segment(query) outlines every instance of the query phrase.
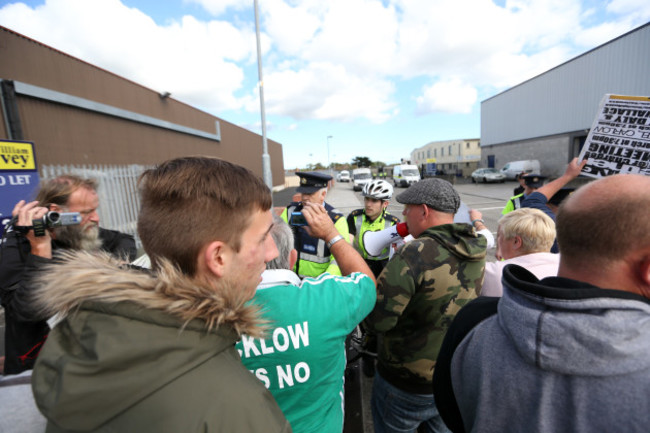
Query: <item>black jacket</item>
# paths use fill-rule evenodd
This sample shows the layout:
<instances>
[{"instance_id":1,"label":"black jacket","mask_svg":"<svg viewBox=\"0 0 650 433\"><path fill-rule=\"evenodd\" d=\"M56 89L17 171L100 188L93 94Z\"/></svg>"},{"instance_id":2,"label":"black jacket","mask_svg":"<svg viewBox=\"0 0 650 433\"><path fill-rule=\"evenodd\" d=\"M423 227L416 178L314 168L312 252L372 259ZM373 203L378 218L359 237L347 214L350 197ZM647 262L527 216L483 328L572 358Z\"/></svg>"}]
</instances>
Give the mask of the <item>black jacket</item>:
<instances>
[{"instance_id":1,"label":"black jacket","mask_svg":"<svg viewBox=\"0 0 650 433\"><path fill-rule=\"evenodd\" d=\"M29 241L14 231L7 231L0 252L0 303L4 307L5 317L5 357L4 374L17 374L28 369L32 369L36 358L49 331L46 319L33 310L30 297L32 290L30 282L31 276L36 274L41 265L51 261L31 254ZM101 249L119 257L125 257L129 260L135 259L137 250L133 236L115 231L100 228L99 236L102 241ZM52 246L53 256L58 251L66 248L54 240Z\"/></svg>"}]
</instances>

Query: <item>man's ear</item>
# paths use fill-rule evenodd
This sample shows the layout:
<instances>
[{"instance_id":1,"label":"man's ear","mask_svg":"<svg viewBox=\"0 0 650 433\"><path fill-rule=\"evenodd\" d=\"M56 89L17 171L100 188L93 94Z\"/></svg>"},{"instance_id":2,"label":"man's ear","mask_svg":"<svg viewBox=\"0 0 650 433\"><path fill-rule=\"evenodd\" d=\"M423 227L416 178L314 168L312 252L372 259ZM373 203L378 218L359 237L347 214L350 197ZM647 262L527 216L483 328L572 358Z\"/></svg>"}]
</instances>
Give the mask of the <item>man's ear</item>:
<instances>
[{"instance_id":1,"label":"man's ear","mask_svg":"<svg viewBox=\"0 0 650 433\"><path fill-rule=\"evenodd\" d=\"M645 289L644 296L650 299L650 255L647 255L639 261L638 269L639 275L641 282Z\"/></svg>"},{"instance_id":2,"label":"man's ear","mask_svg":"<svg viewBox=\"0 0 650 433\"><path fill-rule=\"evenodd\" d=\"M523 243L522 239L520 236L516 235L515 236L513 239L513 248L516 250L520 249L522 247Z\"/></svg>"},{"instance_id":3,"label":"man's ear","mask_svg":"<svg viewBox=\"0 0 650 433\"><path fill-rule=\"evenodd\" d=\"M290 268L288 269L293 269L298 258L298 253L296 249L292 249L289 255L289 262Z\"/></svg>"},{"instance_id":4,"label":"man's ear","mask_svg":"<svg viewBox=\"0 0 650 433\"><path fill-rule=\"evenodd\" d=\"M219 278L223 278L226 272L226 268L231 259L232 251L224 241L213 241L205 246L199 256L200 263L199 264L198 269L204 269L208 271Z\"/></svg>"},{"instance_id":5,"label":"man's ear","mask_svg":"<svg viewBox=\"0 0 650 433\"><path fill-rule=\"evenodd\" d=\"M432 210L428 206L424 204L420 204L417 209L418 213L417 215L422 217L423 218L428 218L429 214Z\"/></svg>"}]
</instances>

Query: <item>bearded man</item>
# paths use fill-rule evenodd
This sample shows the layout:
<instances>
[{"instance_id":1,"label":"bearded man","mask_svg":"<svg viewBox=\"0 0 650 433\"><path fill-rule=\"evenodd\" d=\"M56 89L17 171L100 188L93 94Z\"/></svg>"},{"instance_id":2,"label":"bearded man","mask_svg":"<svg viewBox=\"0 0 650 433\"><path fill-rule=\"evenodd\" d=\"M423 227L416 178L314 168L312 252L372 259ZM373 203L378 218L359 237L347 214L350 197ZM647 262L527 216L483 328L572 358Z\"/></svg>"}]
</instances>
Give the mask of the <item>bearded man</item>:
<instances>
[{"instance_id":1,"label":"bearded man","mask_svg":"<svg viewBox=\"0 0 650 433\"><path fill-rule=\"evenodd\" d=\"M32 307L30 278L35 275L38 266L48 262L59 253L66 250L106 251L120 259L131 261L137 256L134 238L130 235L99 227L97 182L72 175L63 175L42 183L35 201L27 203L22 199L13 209L14 222L7 230L6 238L0 252L0 289L1 303L5 310L5 353L4 374L15 374L31 369L49 331L46 319L35 314ZM48 211L65 212L79 212L81 220L79 224L45 229L34 226L34 220L40 221Z\"/></svg>"}]
</instances>

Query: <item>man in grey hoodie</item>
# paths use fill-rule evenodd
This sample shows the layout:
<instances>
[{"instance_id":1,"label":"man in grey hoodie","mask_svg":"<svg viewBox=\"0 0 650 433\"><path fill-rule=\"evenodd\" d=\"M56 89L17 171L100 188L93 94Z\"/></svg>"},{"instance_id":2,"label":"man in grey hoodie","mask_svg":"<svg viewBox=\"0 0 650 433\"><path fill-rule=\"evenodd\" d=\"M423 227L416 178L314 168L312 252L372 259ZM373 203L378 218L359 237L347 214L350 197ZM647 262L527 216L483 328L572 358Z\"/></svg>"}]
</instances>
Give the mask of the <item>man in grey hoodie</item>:
<instances>
[{"instance_id":1,"label":"man in grey hoodie","mask_svg":"<svg viewBox=\"0 0 650 433\"><path fill-rule=\"evenodd\" d=\"M503 275L504 294L502 298L480 298L464 307L457 315L446 337L437 360L433 383L435 400L444 421L454 431L511 432L585 432L602 431L647 432L650 421L650 258L650 177L635 175L617 175L595 181L577 190L560 209L557 218L557 236L561 253L558 276L539 280L525 269L516 265L506 266Z\"/></svg>"}]
</instances>

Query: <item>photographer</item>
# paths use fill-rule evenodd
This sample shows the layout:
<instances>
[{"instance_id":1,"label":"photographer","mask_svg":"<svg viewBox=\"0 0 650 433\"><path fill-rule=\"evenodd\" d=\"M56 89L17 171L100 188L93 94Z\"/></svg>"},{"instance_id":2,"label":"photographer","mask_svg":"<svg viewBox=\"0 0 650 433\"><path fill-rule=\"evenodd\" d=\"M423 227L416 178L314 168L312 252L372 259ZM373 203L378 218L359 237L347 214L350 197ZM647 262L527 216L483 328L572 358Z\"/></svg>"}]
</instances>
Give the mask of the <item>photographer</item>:
<instances>
[{"instance_id":1,"label":"photographer","mask_svg":"<svg viewBox=\"0 0 650 433\"><path fill-rule=\"evenodd\" d=\"M5 310L5 355L4 374L15 374L31 369L49 331L45 316L40 318L31 306L31 289L30 278L37 273L40 266L47 263L61 251L70 250L106 251L120 258L131 260L136 256L135 242L132 236L115 231L99 228L97 185L95 181L71 175L64 175L42 183L35 201L27 203L23 200L17 203L12 212L12 223L7 228L0 252L0 301ZM76 212L80 215L72 221L79 223L54 227L44 218L50 210L61 213Z\"/></svg>"},{"instance_id":2,"label":"photographer","mask_svg":"<svg viewBox=\"0 0 650 433\"><path fill-rule=\"evenodd\" d=\"M341 275L341 272L327 244L324 240L313 237L307 232L303 222L299 225L292 221L292 215L300 211L304 203L312 203L324 206L325 209L340 235L345 241L349 243L349 233L348 226L343 214L325 202L328 183L333 178L329 175L316 172L296 172L300 179L300 185L296 191L301 194L301 202L293 202L281 213L281 218L292 226L295 242L295 248L298 252L298 259L293 270L301 277L316 277L326 272L335 275Z\"/></svg>"}]
</instances>

